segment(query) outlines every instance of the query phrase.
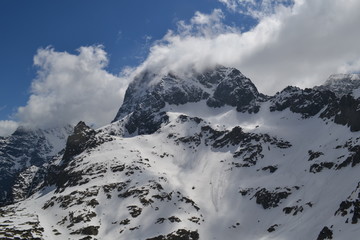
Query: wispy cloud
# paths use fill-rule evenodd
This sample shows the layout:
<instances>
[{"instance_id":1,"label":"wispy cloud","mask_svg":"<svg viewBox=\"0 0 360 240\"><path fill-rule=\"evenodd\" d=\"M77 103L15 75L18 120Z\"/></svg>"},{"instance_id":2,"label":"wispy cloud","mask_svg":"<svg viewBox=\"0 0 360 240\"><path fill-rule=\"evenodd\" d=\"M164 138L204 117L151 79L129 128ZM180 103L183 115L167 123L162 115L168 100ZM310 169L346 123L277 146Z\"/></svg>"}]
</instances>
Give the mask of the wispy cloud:
<instances>
[{"instance_id":1,"label":"wispy cloud","mask_svg":"<svg viewBox=\"0 0 360 240\"><path fill-rule=\"evenodd\" d=\"M223 3L229 10L250 16L256 19L260 19L276 13L278 7L286 7L290 6L294 4L294 0L219 0L219 2Z\"/></svg>"}]
</instances>

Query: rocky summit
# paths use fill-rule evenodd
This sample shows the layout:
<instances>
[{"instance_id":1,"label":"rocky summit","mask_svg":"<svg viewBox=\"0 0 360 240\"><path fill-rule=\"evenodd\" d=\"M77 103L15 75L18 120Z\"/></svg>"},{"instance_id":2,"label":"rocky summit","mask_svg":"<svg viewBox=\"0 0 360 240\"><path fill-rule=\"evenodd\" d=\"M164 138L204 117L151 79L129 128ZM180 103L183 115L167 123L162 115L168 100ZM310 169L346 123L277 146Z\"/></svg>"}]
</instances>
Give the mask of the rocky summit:
<instances>
[{"instance_id":1,"label":"rocky summit","mask_svg":"<svg viewBox=\"0 0 360 240\"><path fill-rule=\"evenodd\" d=\"M200 73L193 72L181 75L173 73L162 76L146 71L138 75L127 89L124 101L112 123L99 129L92 129L82 121L76 126L66 141L58 141L55 149L52 134L43 137L17 131L11 137L0 140L2 206L0 210L0 239L133 239L156 240L239 239L312 239L316 240L333 239L357 239L360 233L360 180L358 176L360 164L360 85L356 76L342 75L333 76L322 86L306 89L290 86L272 96L261 95L253 83L237 69L218 66Z\"/></svg>"}]
</instances>

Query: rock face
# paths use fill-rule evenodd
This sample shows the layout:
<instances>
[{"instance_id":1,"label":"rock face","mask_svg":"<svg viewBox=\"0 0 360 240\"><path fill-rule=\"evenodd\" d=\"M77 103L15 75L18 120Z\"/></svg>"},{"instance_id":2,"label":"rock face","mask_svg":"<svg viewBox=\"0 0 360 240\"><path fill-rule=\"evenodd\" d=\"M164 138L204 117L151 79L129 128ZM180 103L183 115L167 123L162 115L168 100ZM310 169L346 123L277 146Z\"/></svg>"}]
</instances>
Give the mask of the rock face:
<instances>
[{"instance_id":1,"label":"rock face","mask_svg":"<svg viewBox=\"0 0 360 240\"><path fill-rule=\"evenodd\" d=\"M266 98L264 95L260 94L255 86L251 81L251 80L244 76L241 72L236 69L231 69L222 81L217 85L213 94L207 101L207 105L211 107L220 107L226 105L235 106L239 112L243 112L247 111L252 112L258 112L259 108L255 101L261 101Z\"/></svg>"},{"instance_id":2,"label":"rock face","mask_svg":"<svg viewBox=\"0 0 360 240\"><path fill-rule=\"evenodd\" d=\"M277 93L271 101L270 111L281 111L285 109L289 108L292 112L301 114L305 118L311 117L317 114L326 107L332 104L337 102L336 96L333 92L326 90L323 91L311 89L301 89L297 87L293 87L289 86L279 93Z\"/></svg>"},{"instance_id":3,"label":"rock face","mask_svg":"<svg viewBox=\"0 0 360 240\"><path fill-rule=\"evenodd\" d=\"M74 133L68 137L66 144L65 151L63 156L63 160L68 161L72 157L77 155L83 152L85 149L93 147L96 145L96 140L95 136L96 132L85 124L85 123L81 121L76 125L74 129Z\"/></svg>"},{"instance_id":4,"label":"rock face","mask_svg":"<svg viewBox=\"0 0 360 240\"><path fill-rule=\"evenodd\" d=\"M57 155L52 152L47 154L51 160L44 164L43 158L28 157L22 162L8 161L9 166L30 165L17 173L11 188L13 201L18 203L0 207L0 238L15 239L185 239L357 239L360 233L360 187L358 175L360 164L359 98L354 92L357 83L352 82L352 86L336 82L312 89L302 89L291 86L271 97L259 93L253 83L236 69L219 66L201 73L190 73L181 75L169 74L161 76L148 72L140 74L129 87L122 105L113 123L95 131L81 121L63 142L64 149ZM37 138L22 137L21 141L1 153L21 159L22 155L30 156ZM2 146L10 144L9 139L0 139ZM41 140L36 149L43 149ZM21 146L21 153L12 150ZM31 165L40 159L40 166ZM14 136L25 136L18 133Z\"/></svg>"},{"instance_id":5,"label":"rock face","mask_svg":"<svg viewBox=\"0 0 360 240\"><path fill-rule=\"evenodd\" d=\"M136 77L127 90L125 96L123 105L119 110L113 122L120 120L127 116L126 122L125 126L129 134L149 134L153 133L161 127L161 124L168 122L168 117L162 109L168 104L173 105L182 105L187 103L198 102L202 100L206 100L209 107L220 107L226 105L237 107L238 111L242 111L257 112L259 108L257 102L266 99L265 95L259 94L254 84L239 71L236 69L223 67L219 66L212 70L208 70L201 74L195 73L189 76L178 76L171 74L162 77L148 72L145 72Z\"/></svg>"},{"instance_id":6,"label":"rock face","mask_svg":"<svg viewBox=\"0 0 360 240\"><path fill-rule=\"evenodd\" d=\"M350 95L344 95L340 100L338 106L338 112L335 117L335 121L336 123L349 126L351 131L359 131L360 129L360 99L355 99Z\"/></svg>"},{"instance_id":7,"label":"rock face","mask_svg":"<svg viewBox=\"0 0 360 240\"><path fill-rule=\"evenodd\" d=\"M37 130L28 130L22 127L20 127L10 136L0 140L0 205L10 202L19 197L13 196L13 186L19 181L18 177L22 178L25 176L20 174L23 172L33 172L45 163L51 160L53 156L57 154L65 145L66 138L72 130L72 126L65 126L67 127L44 130L39 129Z\"/></svg>"},{"instance_id":8,"label":"rock face","mask_svg":"<svg viewBox=\"0 0 360 240\"><path fill-rule=\"evenodd\" d=\"M329 228L325 226L320 233L317 239L318 240L334 239L333 238L333 233Z\"/></svg>"},{"instance_id":9,"label":"rock face","mask_svg":"<svg viewBox=\"0 0 360 240\"><path fill-rule=\"evenodd\" d=\"M44 180L44 186L49 186L54 185L57 187L57 191L63 191L66 187L75 185L82 181L84 183L89 180L86 178L84 178L84 172L72 171L73 166L79 163L73 160L74 157L86 151L90 151L96 147L108 141L112 140L111 136L96 135L96 131L89 127L81 120L74 128L73 132L67 139L66 144L62 158L58 165L54 164L48 166L45 179Z\"/></svg>"}]
</instances>

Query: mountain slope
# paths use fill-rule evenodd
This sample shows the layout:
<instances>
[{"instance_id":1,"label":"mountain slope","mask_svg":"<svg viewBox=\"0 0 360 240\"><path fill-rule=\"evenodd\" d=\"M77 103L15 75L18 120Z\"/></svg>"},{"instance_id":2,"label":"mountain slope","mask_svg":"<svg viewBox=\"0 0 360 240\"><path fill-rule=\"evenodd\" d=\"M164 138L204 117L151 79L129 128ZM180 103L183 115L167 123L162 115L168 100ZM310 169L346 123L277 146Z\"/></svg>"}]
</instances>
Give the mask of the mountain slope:
<instances>
[{"instance_id":1,"label":"mountain slope","mask_svg":"<svg viewBox=\"0 0 360 240\"><path fill-rule=\"evenodd\" d=\"M37 172L40 174L39 168L45 163L51 160L52 157L65 147L65 143L68 136L72 131L72 126L65 126L67 127L42 130L43 129L32 130L20 127L10 136L0 140L0 205L10 202L20 200L28 194L19 192L27 192L30 190L24 184L23 179L26 174L30 185ZM22 188L13 189L15 183ZM24 171L24 174L20 174Z\"/></svg>"},{"instance_id":2,"label":"mountain slope","mask_svg":"<svg viewBox=\"0 0 360 240\"><path fill-rule=\"evenodd\" d=\"M351 95L338 96L330 90L287 88L270 98L258 93L255 86L237 70L219 67L202 75L213 76L202 83L198 74L188 78L164 76L156 83L153 77L135 80L129 89L114 123L94 131L81 122L75 127L75 133L68 139L65 151L48 167L43 188L22 202L1 208L1 224L4 228L0 235L25 237L21 234L46 239L356 239L360 230L358 224L360 214L358 206L360 189L357 174L360 161L359 133L353 120L358 120L358 99ZM240 96L248 94L247 99Z\"/></svg>"}]
</instances>

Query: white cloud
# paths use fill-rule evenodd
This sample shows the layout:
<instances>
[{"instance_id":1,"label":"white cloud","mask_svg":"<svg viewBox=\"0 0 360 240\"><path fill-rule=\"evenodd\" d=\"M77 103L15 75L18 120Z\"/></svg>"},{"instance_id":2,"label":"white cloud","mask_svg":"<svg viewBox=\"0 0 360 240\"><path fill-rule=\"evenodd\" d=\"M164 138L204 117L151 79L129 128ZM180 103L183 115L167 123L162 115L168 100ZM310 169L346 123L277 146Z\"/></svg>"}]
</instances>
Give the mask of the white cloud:
<instances>
[{"instance_id":1,"label":"white cloud","mask_svg":"<svg viewBox=\"0 0 360 240\"><path fill-rule=\"evenodd\" d=\"M34 64L38 67L37 78L32 82L31 89L31 94L26 106L20 107L15 115L21 124L31 127L39 127L43 128L59 126L66 124L76 124L78 121L83 120L98 127L109 123L114 117L122 102L125 89L127 85L127 80L111 74L105 70L108 60L106 53L101 46L91 46L78 48L78 55L71 54L66 52L57 52L53 48L39 49L34 59Z\"/></svg>"},{"instance_id":2,"label":"white cloud","mask_svg":"<svg viewBox=\"0 0 360 240\"><path fill-rule=\"evenodd\" d=\"M226 5L227 8L233 11L237 11L236 10L238 6L238 1L236 0L220 0L218 1ZM251 0L250 0L248 1L253 1Z\"/></svg>"},{"instance_id":3,"label":"white cloud","mask_svg":"<svg viewBox=\"0 0 360 240\"><path fill-rule=\"evenodd\" d=\"M360 73L360 57L357 59L352 60L354 61L350 61L346 63L339 67L337 72L340 73Z\"/></svg>"},{"instance_id":4,"label":"white cloud","mask_svg":"<svg viewBox=\"0 0 360 240\"><path fill-rule=\"evenodd\" d=\"M272 94L289 85L296 85L302 87L308 87L321 84L330 74L344 70L359 71L357 62L360 55L360 31L358 31L360 1L354 0L295 0L293 4L279 4L290 1L261 1L264 5L276 2L275 7L270 14L265 8L266 14L262 14L256 26L248 32L241 33L239 29L224 25L223 20L225 14L220 10L214 10L211 14L197 13L189 22L181 21L177 32L169 31L163 39L157 42L151 47L149 56L137 70L151 69L157 72L177 71L181 72L193 68L199 70L219 64L235 67L251 78L262 92ZM248 4L259 3L259 1L237 1L237 3L243 2ZM233 2L223 0L229 4Z\"/></svg>"},{"instance_id":5,"label":"white cloud","mask_svg":"<svg viewBox=\"0 0 360 240\"><path fill-rule=\"evenodd\" d=\"M178 31L177 33L183 37L190 36L212 38L212 37L225 32L236 32L237 30L236 28L228 26L222 23L222 21L225 17L223 11L219 9L214 9L212 13L208 14L205 14L197 11L191 19L189 25L184 21L179 21L177 25L178 25ZM170 30L169 33L165 36L164 41L168 41L175 34Z\"/></svg>"},{"instance_id":6,"label":"white cloud","mask_svg":"<svg viewBox=\"0 0 360 240\"><path fill-rule=\"evenodd\" d=\"M1 120L0 123L0 136L7 136L11 134L17 129L18 125L18 123L14 121L8 120Z\"/></svg>"},{"instance_id":7,"label":"white cloud","mask_svg":"<svg viewBox=\"0 0 360 240\"><path fill-rule=\"evenodd\" d=\"M138 67L124 69L123 73L126 77L115 76L106 71L108 60L106 53L101 46L81 47L77 55L64 52L58 52L51 48L40 49L34 59L35 65L39 68L37 77L31 87L31 95L26 106L19 108L16 116L20 123L30 126L50 127L70 123L75 124L79 119L98 126L105 125L112 120L121 104L128 81L136 74L146 69L165 74L170 71L187 72L194 69L200 71L218 64L237 68L252 79L261 92L271 95L289 85L296 85L302 87L308 87L321 84L332 73L360 72L360 31L358 31L360 0L295 0L292 5L285 3L291 1L253 0L218 0L239 12L239 4L250 6L261 3L265 5L249 12L260 11L257 25L248 32L240 32L241 26L228 26L224 24L225 13L217 8L209 14L196 12L193 18L188 21L179 21L177 31L170 31L160 40L154 42L145 61ZM1 121L0 132L8 126L14 128L17 123ZM265 7L270 6L271 12Z\"/></svg>"},{"instance_id":8,"label":"white cloud","mask_svg":"<svg viewBox=\"0 0 360 240\"><path fill-rule=\"evenodd\" d=\"M234 12L238 12L252 17L256 19L260 19L275 13L277 9L278 8L284 6L289 6L293 4L295 0L219 0L219 2L223 3L227 8Z\"/></svg>"}]
</instances>

